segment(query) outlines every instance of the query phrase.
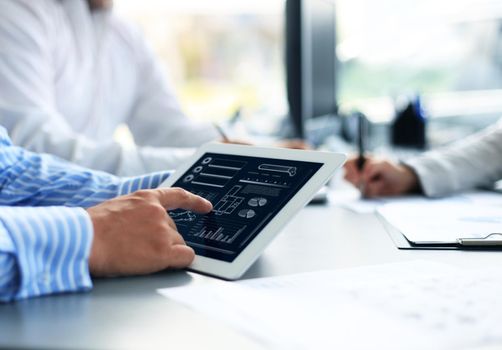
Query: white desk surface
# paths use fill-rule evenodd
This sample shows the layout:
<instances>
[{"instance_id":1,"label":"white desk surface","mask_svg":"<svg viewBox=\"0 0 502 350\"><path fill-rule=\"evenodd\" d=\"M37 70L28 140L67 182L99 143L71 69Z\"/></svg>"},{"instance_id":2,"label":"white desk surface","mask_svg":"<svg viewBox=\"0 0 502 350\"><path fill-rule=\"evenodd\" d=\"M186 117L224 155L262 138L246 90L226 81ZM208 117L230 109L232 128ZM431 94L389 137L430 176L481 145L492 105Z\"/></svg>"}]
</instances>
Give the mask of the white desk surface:
<instances>
[{"instance_id":1,"label":"white desk surface","mask_svg":"<svg viewBox=\"0 0 502 350\"><path fill-rule=\"evenodd\" d=\"M252 349L261 348L259 344L235 331L163 297L156 293L156 289L185 284L205 283L211 278L196 274L180 271L160 273L152 276L103 280L96 280L94 290L90 293L45 297L0 306L0 348L92 349L145 349L149 348L176 349ZM245 275L245 279L320 270L344 268L410 260L422 259L468 267L502 266L502 252L397 250L381 224L373 214L356 214L336 206L308 206L296 216Z\"/></svg>"}]
</instances>

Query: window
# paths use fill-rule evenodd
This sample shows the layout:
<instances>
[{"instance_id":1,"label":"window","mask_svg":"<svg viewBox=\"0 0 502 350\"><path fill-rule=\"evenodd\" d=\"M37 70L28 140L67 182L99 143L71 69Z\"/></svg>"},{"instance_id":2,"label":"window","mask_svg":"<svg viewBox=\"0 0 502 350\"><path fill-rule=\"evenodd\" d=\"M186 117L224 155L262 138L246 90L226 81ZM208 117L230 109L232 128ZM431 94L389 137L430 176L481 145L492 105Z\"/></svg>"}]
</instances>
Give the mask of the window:
<instances>
[{"instance_id":1,"label":"window","mask_svg":"<svg viewBox=\"0 0 502 350\"><path fill-rule=\"evenodd\" d=\"M405 0L337 0L340 38L337 51L342 64L342 77L340 85L340 98L343 103L358 107L375 98L377 103L383 97L393 98L406 93L420 93L427 97L430 112L439 116L451 116L457 113L502 113L502 47L502 3L492 0L425 0L421 1Z\"/></svg>"},{"instance_id":2,"label":"window","mask_svg":"<svg viewBox=\"0 0 502 350\"><path fill-rule=\"evenodd\" d=\"M497 115L502 112L502 2L490 0L335 0L338 20L338 56L341 62L339 80L339 101L342 106L361 109L372 117L390 118L393 114L394 99L403 93L423 94L427 110L434 116L452 116L457 114L480 115ZM276 121L287 113L283 53L284 0L258 0L248 1L214 0L210 1L196 0L171 1L159 0L120 0L115 2L116 10L123 16L139 24L168 71L183 105L189 115L196 119L222 121L241 110L248 124Z\"/></svg>"},{"instance_id":3,"label":"window","mask_svg":"<svg viewBox=\"0 0 502 350\"><path fill-rule=\"evenodd\" d=\"M227 119L240 109L244 116L270 115L283 116L286 110L283 56L283 0L258 0L248 1L214 0L210 1L196 0L171 1L159 0L121 0L115 2L115 10L123 16L139 24L169 73L185 111L195 119L220 121Z\"/></svg>"}]
</instances>

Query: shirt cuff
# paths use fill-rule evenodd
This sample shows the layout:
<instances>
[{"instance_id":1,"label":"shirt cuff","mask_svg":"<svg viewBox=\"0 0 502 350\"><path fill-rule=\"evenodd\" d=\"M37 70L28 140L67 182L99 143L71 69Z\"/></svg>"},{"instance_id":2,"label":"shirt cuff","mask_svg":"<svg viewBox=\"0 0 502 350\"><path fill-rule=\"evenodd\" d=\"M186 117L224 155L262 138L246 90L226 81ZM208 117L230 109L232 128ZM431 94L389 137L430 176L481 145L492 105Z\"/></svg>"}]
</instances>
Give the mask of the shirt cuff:
<instances>
[{"instance_id":1,"label":"shirt cuff","mask_svg":"<svg viewBox=\"0 0 502 350\"><path fill-rule=\"evenodd\" d=\"M172 171L164 171L162 172L158 172L136 177L124 178L119 186L118 195L124 195L129 194L136 191L144 189L152 189L156 188L169 177L172 173Z\"/></svg>"},{"instance_id":2,"label":"shirt cuff","mask_svg":"<svg viewBox=\"0 0 502 350\"><path fill-rule=\"evenodd\" d=\"M454 172L443 162L437 158L437 152L430 152L425 155L402 162L412 169L417 175L423 193L428 197L440 197L453 192L459 187L455 178L451 176Z\"/></svg>"},{"instance_id":3,"label":"shirt cuff","mask_svg":"<svg viewBox=\"0 0 502 350\"><path fill-rule=\"evenodd\" d=\"M14 258L16 271L11 278L17 284L10 294L1 295L2 302L50 294L67 292L84 291L92 289L92 281L90 276L88 262L93 236L93 227L92 222L86 211L80 208L54 207L3 207L0 212L0 229L4 229L10 237L14 248L10 255Z\"/></svg>"}]
</instances>

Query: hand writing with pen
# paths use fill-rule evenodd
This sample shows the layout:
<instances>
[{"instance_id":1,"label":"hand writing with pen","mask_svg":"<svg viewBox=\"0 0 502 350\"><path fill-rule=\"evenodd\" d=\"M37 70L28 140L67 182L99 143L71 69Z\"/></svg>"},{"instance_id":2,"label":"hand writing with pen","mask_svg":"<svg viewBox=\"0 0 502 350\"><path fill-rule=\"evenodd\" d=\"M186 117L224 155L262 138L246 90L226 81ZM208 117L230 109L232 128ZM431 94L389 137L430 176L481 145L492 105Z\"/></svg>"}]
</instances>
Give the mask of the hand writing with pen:
<instances>
[{"instance_id":1,"label":"hand writing with pen","mask_svg":"<svg viewBox=\"0 0 502 350\"><path fill-rule=\"evenodd\" d=\"M360 189L363 196L369 198L385 196L397 196L416 191L419 187L419 182L416 173L409 167L403 164L398 164L385 159L365 156L364 162L361 163L358 155L348 160L344 165L345 173L345 179Z\"/></svg>"}]
</instances>

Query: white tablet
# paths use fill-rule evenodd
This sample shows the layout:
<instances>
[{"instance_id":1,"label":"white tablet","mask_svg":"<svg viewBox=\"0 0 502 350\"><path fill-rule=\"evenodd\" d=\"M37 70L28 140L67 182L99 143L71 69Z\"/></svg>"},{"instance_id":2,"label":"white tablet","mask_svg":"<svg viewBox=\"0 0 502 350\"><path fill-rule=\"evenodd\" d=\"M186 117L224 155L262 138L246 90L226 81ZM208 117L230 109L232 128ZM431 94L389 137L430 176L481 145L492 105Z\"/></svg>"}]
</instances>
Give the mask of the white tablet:
<instances>
[{"instance_id":1,"label":"white tablet","mask_svg":"<svg viewBox=\"0 0 502 350\"><path fill-rule=\"evenodd\" d=\"M196 258L188 269L230 280L239 278L259 256L271 241L302 207L306 205L315 194L329 179L337 168L343 164L346 158L344 154L223 144L217 143L210 143L204 145L181 167L160 186L163 187L180 187L205 198L213 203L212 213L201 215L181 209L168 211L187 244L195 250Z\"/></svg>"}]
</instances>

